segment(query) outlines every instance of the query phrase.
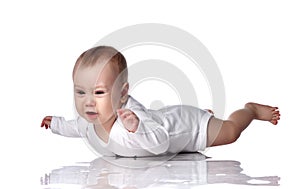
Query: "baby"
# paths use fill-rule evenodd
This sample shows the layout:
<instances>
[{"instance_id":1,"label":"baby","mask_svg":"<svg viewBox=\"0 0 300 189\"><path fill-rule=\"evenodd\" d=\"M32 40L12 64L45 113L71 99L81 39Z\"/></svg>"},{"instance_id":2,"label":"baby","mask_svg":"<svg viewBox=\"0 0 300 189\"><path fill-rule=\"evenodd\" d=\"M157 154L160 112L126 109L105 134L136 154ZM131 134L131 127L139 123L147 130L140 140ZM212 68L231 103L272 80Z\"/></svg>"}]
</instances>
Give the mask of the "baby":
<instances>
[{"instance_id":1,"label":"baby","mask_svg":"<svg viewBox=\"0 0 300 189\"><path fill-rule=\"evenodd\" d=\"M207 147L229 144L235 142L239 137L243 130L247 128L253 119L268 121L276 125L280 117L278 108L254 103L247 103L243 108L232 113L227 120L222 120L214 117L211 111L202 110L195 107L182 105L170 106L157 110L153 110L147 109L141 104L128 94L129 86L127 81L128 75L126 60L122 54L112 47L104 46L99 46L89 49L80 55L75 64L73 71L74 92L75 104L79 117L75 120L66 121L63 117L47 116L43 119L41 126L47 129L50 128L53 133L71 137L81 137L85 138L95 151L102 155L116 155L132 157L135 156L150 156L167 153L192 152L203 151Z\"/></svg>"}]
</instances>

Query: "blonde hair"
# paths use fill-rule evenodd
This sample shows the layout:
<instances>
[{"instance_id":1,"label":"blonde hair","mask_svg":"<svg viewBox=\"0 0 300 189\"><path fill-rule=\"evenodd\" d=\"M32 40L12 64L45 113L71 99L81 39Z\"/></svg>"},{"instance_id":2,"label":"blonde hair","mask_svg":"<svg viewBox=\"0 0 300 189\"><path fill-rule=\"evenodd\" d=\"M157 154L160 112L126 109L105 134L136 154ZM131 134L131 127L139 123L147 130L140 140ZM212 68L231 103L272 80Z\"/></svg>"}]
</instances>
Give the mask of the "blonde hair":
<instances>
[{"instance_id":1,"label":"blonde hair","mask_svg":"<svg viewBox=\"0 0 300 189\"><path fill-rule=\"evenodd\" d=\"M126 60L122 53L110 46L99 46L89 49L81 54L78 58L74 66L73 71L73 79L77 69L80 67L86 67L93 66L97 64L110 63L116 68L117 68L119 74L120 74L121 78L120 78L123 82L127 82L128 77L127 64Z\"/></svg>"}]
</instances>

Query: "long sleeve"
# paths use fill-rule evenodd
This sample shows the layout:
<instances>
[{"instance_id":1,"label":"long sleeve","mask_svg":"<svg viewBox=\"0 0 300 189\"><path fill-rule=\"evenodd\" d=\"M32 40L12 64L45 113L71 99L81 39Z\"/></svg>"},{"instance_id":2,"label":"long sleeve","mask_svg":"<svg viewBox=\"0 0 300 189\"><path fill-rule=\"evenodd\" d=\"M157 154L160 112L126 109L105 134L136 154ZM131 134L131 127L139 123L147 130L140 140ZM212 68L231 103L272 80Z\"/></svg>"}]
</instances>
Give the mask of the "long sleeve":
<instances>
[{"instance_id":1,"label":"long sleeve","mask_svg":"<svg viewBox=\"0 0 300 189\"><path fill-rule=\"evenodd\" d=\"M146 120L140 121L138 130L134 134L126 130L119 119L115 122L113 129L110 134L110 139L109 143L110 149L113 153L123 156L149 156L161 154L167 152L169 145L169 136L165 128L160 125L154 121Z\"/></svg>"},{"instance_id":2,"label":"long sleeve","mask_svg":"<svg viewBox=\"0 0 300 189\"><path fill-rule=\"evenodd\" d=\"M77 119L73 120L66 121L64 117L59 117L53 116L52 119L50 127L53 133L68 137L86 137L87 130L88 124L83 118L79 117Z\"/></svg>"},{"instance_id":3,"label":"long sleeve","mask_svg":"<svg viewBox=\"0 0 300 189\"><path fill-rule=\"evenodd\" d=\"M129 156L145 156L162 154L168 151L169 145L169 136L168 132L165 127L162 126L162 121L150 111L149 111L131 97L128 102L126 106L122 108L127 108L134 112L139 119L139 123L137 131L133 133L130 132L125 129L120 119L117 119L110 134L110 142L117 144L116 146L122 146L127 150L122 150L118 147L118 151L113 149L111 150L115 153L119 155L128 156L128 154L132 154Z\"/></svg>"},{"instance_id":4,"label":"long sleeve","mask_svg":"<svg viewBox=\"0 0 300 189\"><path fill-rule=\"evenodd\" d=\"M156 155L164 153L168 150L169 146L169 135L167 131L163 126L156 122L152 120L148 119L143 119L145 120L140 120L139 126L137 131L134 133L128 133L128 137L133 141L130 142L135 143L139 143L141 148L142 148Z\"/></svg>"}]
</instances>

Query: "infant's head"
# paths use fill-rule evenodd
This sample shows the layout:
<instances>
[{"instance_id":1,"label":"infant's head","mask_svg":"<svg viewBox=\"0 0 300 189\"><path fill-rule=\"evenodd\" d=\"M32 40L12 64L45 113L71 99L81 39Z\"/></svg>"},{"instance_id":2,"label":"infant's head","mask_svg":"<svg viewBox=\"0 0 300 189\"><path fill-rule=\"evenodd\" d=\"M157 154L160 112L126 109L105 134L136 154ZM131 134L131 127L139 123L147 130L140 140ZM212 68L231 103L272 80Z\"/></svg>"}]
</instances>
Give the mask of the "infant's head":
<instances>
[{"instance_id":1,"label":"infant's head","mask_svg":"<svg viewBox=\"0 0 300 189\"><path fill-rule=\"evenodd\" d=\"M128 97L128 84L127 80L128 76L127 65L126 60L122 54L112 47L104 46L99 46L89 49L80 55L75 64L73 72L74 92L76 108L80 116L84 117L88 121L95 124L112 125L116 117L116 109L120 108L123 103L125 103Z\"/></svg>"}]
</instances>

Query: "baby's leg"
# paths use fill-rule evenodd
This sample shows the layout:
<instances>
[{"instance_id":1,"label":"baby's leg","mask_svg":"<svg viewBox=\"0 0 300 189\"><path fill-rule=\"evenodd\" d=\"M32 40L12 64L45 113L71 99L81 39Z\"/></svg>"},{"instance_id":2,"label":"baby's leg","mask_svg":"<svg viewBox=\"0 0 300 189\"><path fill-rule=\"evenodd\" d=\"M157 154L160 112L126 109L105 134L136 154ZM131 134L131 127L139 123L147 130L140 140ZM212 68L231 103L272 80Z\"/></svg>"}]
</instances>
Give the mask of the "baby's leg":
<instances>
[{"instance_id":1,"label":"baby's leg","mask_svg":"<svg viewBox=\"0 0 300 189\"><path fill-rule=\"evenodd\" d=\"M229 116L228 120L221 120L217 118L212 117L208 125L207 143L207 147L211 146L215 146L233 143L238 139L243 130L247 128L251 121L255 119L259 120L268 121L275 125L276 125L279 119L280 119L280 115L277 107L273 107L254 103L247 103L244 108L236 111Z\"/></svg>"}]
</instances>

